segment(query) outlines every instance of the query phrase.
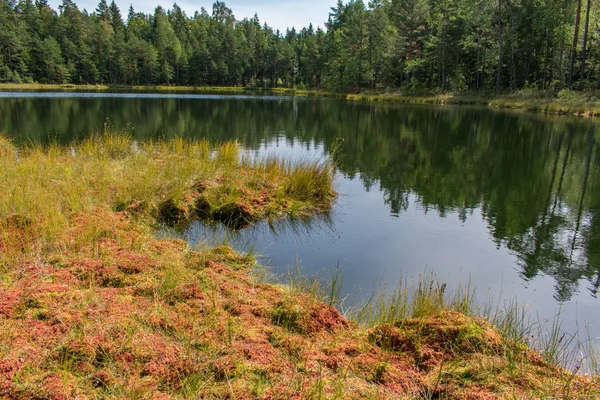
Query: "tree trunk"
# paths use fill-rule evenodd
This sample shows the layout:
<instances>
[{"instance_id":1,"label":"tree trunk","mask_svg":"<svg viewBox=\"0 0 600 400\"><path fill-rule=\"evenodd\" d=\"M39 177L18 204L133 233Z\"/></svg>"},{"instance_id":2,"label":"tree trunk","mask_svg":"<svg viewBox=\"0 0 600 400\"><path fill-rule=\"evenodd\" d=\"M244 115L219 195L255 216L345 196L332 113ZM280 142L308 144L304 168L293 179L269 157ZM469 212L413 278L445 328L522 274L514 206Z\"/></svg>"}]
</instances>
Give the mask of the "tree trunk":
<instances>
[{"instance_id":1,"label":"tree trunk","mask_svg":"<svg viewBox=\"0 0 600 400\"><path fill-rule=\"evenodd\" d=\"M582 57L580 79L582 83L585 78L585 71L586 55L587 55L586 51L588 35L589 19L591 3L591 0L588 0L587 3L586 17L585 22L583 42Z\"/></svg>"},{"instance_id":2,"label":"tree trunk","mask_svg":"<svg viewBox=\"0 0 600 400\"><path fill-rule=\"evenodd\" d=\"M573 81L574 66L575 62L577 47L578 38L580 21L581 5L581 0L578 0L578 4L577 8L576 17L575 29L573 43L571 59L570 66L569 78L568 83L568 88L571 89Z\"/></svg>"},{"instance_id":3,"label":"tree trunk","mask_svg":"<svg viewBox=\"0 0 600 400\"><path fill-rule=\"evenodd\" d=\"M542 225L545 225L548 213L550 210L550 205L552 198L553 190L555 182L558 169L558 165L563 141L563 135L560 135L558 144L555 155L555 159L551 177L550 185L546 202L546 205L544 209L544 213L542 219Z\"/></svg>"},{"instance_id":4,"label":"tree trunk","mask_svg":"<svg viewBox=\"0 0 600 400\"><path fill-rule=\"evenodd\" d=\"M502 11L501 4L502 0L498 0L498 31L499 53L496 84L496 93L499 93L501 89L501 84L502 64L503 53L502 30L502 23L501 19L502 15Z\"/></svg>"},{"instance_id":5,"label":"tree trunk","mask_svg":"<svg viewBox=\"0 0 600 400\"><path fill-rule=\"evenodd\" d=\"M477 62L476 83L476 89L479 90L481 89L481 82L483 66L483 63L481 59L481 39L479 35L478 37L477 52Z\"/></svg>"},{"instance_id":6,"label":"tree trunk","mask_svg":"<svg viewBox=\"0 0 600 400\"><path fill-rule=\"evenodd\" d=\"M545 36L545 40L544 59L542 75L542 90L546 90L547 80L548 68L549 48L548 31L546 28Z\"/></svg>"},{"instance_id":7,"label":"tree trunk","mask_svg":"<svg viewBox=\"0 0 600 400\"><path fill-rule=\"evenodd\" d=\"M511 90L516 90L516 70L515 55L516 51L515 46L516 41L515 28L515 18L514 7L509 0L508 5L510 10L511 28L511 58L510 81L510 86Z\"/></svg>"},{"instance_id":8,"label":"tree trunk","mask_svg":"<svg viewBox=\"0 0 600 400\"><path fill-rule=\"evenodd\" d=\"M551 213L551 216L554 217L556 209L558 205L560 197L562 190L564 179L566 174L566 170L568 165L569 158L571 154L572 144L574 136L574 132L572 130L569 135L569 140L564 159L563 164L562 170L553 206Z\"/></svg>"},{"instance_id":9,"label":"tree trunk","mask_svg":"<svg viewBox=\"0 0 600 400\"><path fill-rule=\"evenodd\" d=\"M560 46L559 69L559 74L560 80L564 88L565 78L563 72L563 64L564 54L565 40L564 35L561 35L560 42ZM563 18L562 27L566 26L567 8L568 3L567 5L568 0L565 0L564 6L563 9Z\"/></svg>"},{"instance_id":10,"label":"tree trunk","mask_svg":"<svg viewBox=\"0 0 600 400\"><path fill-rule=\"evenodd\" d=\"M531 69L532 55L532 50L533 44L535 37L535 27L533 23L532 22L531 31L531 37L528 46L527 63L525 77L524 82L524 86L528 83Z\"/></svg>"}]
</instances>

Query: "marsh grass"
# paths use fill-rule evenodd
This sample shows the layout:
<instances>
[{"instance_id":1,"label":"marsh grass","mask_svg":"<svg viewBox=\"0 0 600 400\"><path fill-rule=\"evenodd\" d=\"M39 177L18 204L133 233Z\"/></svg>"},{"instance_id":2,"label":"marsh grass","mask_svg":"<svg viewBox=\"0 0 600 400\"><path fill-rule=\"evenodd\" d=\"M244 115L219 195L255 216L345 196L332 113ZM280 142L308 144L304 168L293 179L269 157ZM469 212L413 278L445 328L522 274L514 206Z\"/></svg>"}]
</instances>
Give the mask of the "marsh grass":
<instances>
[{"instance_id":1,"label":"marsh grass","mask_svg":"<svg viewBox=\"0 0 600 400\"><path fill-rule=\"evenodd\" d=\"M155 85L87 85L65 84L20 84L0 83L0 90L24 90L47 91L55 90L66 91L99 91L104 92L113 90L135 92L166 93L182 93L237 94L254 94L277 95L284 95L304 97L324 97L345 98L346 94L325 91L321 90L310 90L290 88L267 88L255 87L229 86L177 86Z\"/></svg>"},{"instance_id":2,"label":"marsh grass","mask_svg":"<svg viewBox=\"0 0 600 400\"><path fill-rule=\"evenodd\" d=\"M513 93L495 96L478 93L464 93L430 94L414 95L402 93L371 93L351 94L347 95L347 100L354 101L385 102L444 105L470 105L504 109L510 109L563 115L573 115L587 117L600 117L600 99L597 92L582 92L563 90L557 94L537 90L525 89Z\"/></svg>"},{"instance_id":3,"label":"marsh grass","mask_svg":"<svg viewBox=\"0 0 600 400\"><path fill-rule=\"evenodd\" d=\"M531 316L526 306L516 300L497 302L490 298L486 299L481 303L476 299L476 291L469 282L452 291L431 272L418 276L415 280L402 280L391 293L384 289L372 296L366 302L346 308L348 298L341 298L341 286L343 282L343 273L338 264L329 279L322 279L317 276L308 276L298 261L295 268L290 268L284 282L291 293L308 293L312 298L335 307L364 330L384 325L402 325L402 321L413 320L425 321L446 312L456 312L469 317L485 320L495 327L505 340L502 352L503 359L510 363L515 361L527 349L533 349L541 354L548 364L563 367L567 373L595 375L600 375L598 349L594 347L593 341L588 332L568 333L562 327L563 314L560 310L554 318L543 320Z\"/></svg>"},{"instance_id":4,"label":"marsh grass","mask_svg":"<svg viewBox=\"0 0 600 400\"><path fill-rule=\"evenodd\" d=\"M308 276L298 262L283 280L284 295L272 313L273 322L284 329L290 337L307 333L306 324L308 310L304 299L308 294L309 304L325 303L336 307L355 324L360 335L385 352L388 356L377 360L369 370L367 381L379 383L385 382L397 367L392 361L398 357L408 357L410 363L425 371L427 384L423 384L423 377L416 373L412 382L419 389L406 398L462 398L478 392L474 387L503 388L495 394L500 398L591 397L598 395L598 370L589 367L597 364L597 354L590 341L580 341L565 334L561 328L560 315L552 321L533 320L524 306L515 301L497 305L489 299L480 305L470 284L451 290L431 273L421 275L413 281L403 280L392 293L384 290L363 304L348 309L344 308L347 299L340 297L341 273L338 268L330 279L321 279L317 276ZM474 392L460 392L459 387L470 388ZM593 378L583 377L585 372Z\"/></svg>"},{"instance_id":5,"label":"marsh grass","mask_svg":"<svg viewBox=\"0 0 600 400\"><path fill-rule=\"evenodd\" d=\"M432 272L420 276L409 285L407 280L400 282L397 288L390 294L384 290L364 303L348 311L346 315L365 329L388 324L400 324L406 320L426 320L441 313L450 312L457 312L470 317L483 319L495 327L505 340L502 355L505 360L514 361L517 353L523 354L524 349L533 349L539 352L548 364L559 366L575 374L589 374L597 376L600 372L598 368L598 349L593 347L593 342L588 332L580 332L576 334L567 334L562 327L563 316L561 310L553 319L543 320L533 317L524 305L515 300L502 303L496 303L487 298L482 305L477 301L474 288L469 284L452 292L448 291L446 284L440 282Z\"/></svg>"},{"instance_id":6,"label":"marsh grass","mask_svg":"<svg viewBox=\"0 0 600 400\"><path fill-rule=\"evenodd\" d=\"M343 282L343 273L338 264L331 271L329 279L323 280L319 275L309 275L303 267L298 259L296 265L288 270L284 283L285 283L284 289L293 296L300 294L307 295L315 301L327 304L331 307L334 307L343 312L345 299L341 297ZM266 279L273 284L282 281L276 275L264 275L259 278Z\"/></svg>"},{"instance_id":7,"label":"marsh grass","mask_svg":"<svg viewBox=\"0 0 600 400\"><path fill-rule=\"evenodd\" d=\"M217 218L241 227L261 218L275 218L293 210L309 213L319 209L326 209L334 195L332 187L333 171L328 162L313 164L293 164L280 160L255 161L242 157L239 143L227 143L214 147L205 141L187 141L182 139L139 142L126 134L109 130L68 146L29 144L16 147L5 137L0 137L0 185L5 189L0 194L0 220L5 221L8 216L25 216L30 222L32 232L41 237L40 245L51 243L68 223L70 217L80 212L89 212L96 207L107 205L115 211L127 211L140 217L162 220L169 223L184 222L197 217Z\"/></svg>"},{"instance_id":8,"label":"marsh grass","mask_svg":"<svg viewBox=\"0 0 600 400\"><path fill-rule=\"evenodd\" d=\"M414 281L404 280L400 281L390 295L385 288L362 304L348 311L348 316L364 327L370 327L382 324L391 324L404 319L427 317L438 314L443 311L454 311L469 315L474 315L475 299L475 292L469 283L464 287L459 287L454 292L450 292L446 284L439 281L433 273L427 273L417 277Z\"/></svg>"}]
</instances>

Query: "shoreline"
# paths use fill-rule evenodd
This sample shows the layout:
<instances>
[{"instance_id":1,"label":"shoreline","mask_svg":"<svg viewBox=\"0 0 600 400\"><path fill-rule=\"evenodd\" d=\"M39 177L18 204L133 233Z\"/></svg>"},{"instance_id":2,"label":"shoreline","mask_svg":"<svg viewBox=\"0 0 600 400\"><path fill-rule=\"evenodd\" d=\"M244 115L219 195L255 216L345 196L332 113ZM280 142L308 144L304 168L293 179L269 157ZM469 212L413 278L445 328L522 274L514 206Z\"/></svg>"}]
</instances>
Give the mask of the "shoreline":
<instances>
[{"instance_id":1,"label":"shoreline","mask_svg":"<svg viewBox=\"0 0 600 400\"><path fill-rule=\"evenodd\" d=\"M600 100L593 103L586 101L580 103L570 104L563 102L557 98L543 98L537 97L521 98L516 94L493 97L465 95L452 95L418 96L413 97L394 94L348 94L347 100L377 102L392 102L414 104L447 105L462 105L486 107L492 109L521 111L553 115L578 116L576 117L595 118L600 117Z\"/></svg>"},{"instance_id":2,"label":"shoreline","mask_svg":"<svg viewBox=\"0 0 600 400\"><path fill-rule=\"evenodd\" d=\"M225 93L268 93L304 97L315 97L345 99L351 101L439 105L465 105L485 107L492 109L501 109L530 112L554 115L566 115L589 118L600 118L600 100L592 101L584 98L582 93L572 92L574 99L565 99L536 95L522 95L518 93L498 96L482 96L478 94L454 94L411 96L391 93L366 93L353 94L339 93L320 90L304 90L288 88L268 88L201 86L125 85L80 85L64 84L60 85L48 84L0 84L0 91L16 90L33 91L65 90L72 91L108 91L112 90L125 91L154 92Z\"/></svg>"},{"instance_id":3,"label":"shoreline","mask_svg":"<svg viewBox=\"0 0 600 400\"><path fill-rule=\"evenodd\" d=\"M469 289L450 294L444 285L427 278L413 289L400 286L391 300L382 296L363 309L363 317L345 318L335 307L336 280L327 285L306 281L280 285L252 278L257 260L226 247L193 247L180 240L154 238L159 223L178 225L197 218L223 221L235 230L264 219L310 215L327 211L335 197L331 165L324 163L293 165L275 158L259 163L241 158L235 143L212 148L207 143L178 140L137 143L126 135L109 133L66 146L26 146L19 149L0 135L0 164L11 192L0 195L0 398L147 397L175 398L230 397L239 398L417 398L438 396L455 398L588 397L600 396L600 376L580 376L559 366L557 361L529 348L518 326L518 307L493 324L473 311Z\"/></svg>"},{"instance_id":4,"label":"shoreline","mask_svg":"<svg viewBox=\"0 0 600 400\"><path fill-rule=\"evenodd\" d=\"M0 83L0 91L18 90L23 91L49 91L54 90L77 91L108 91L112 90L123 91L159 93L164 92L211 93L267 93L282 94L301 97L326 97L345 98L345 94L331 92L318 90L304 90L285 88L232 87L230 86L176 86L154 85L107 85L103 84L93 85L57 84L10 84Z\"/></svg>"}]
</instances>

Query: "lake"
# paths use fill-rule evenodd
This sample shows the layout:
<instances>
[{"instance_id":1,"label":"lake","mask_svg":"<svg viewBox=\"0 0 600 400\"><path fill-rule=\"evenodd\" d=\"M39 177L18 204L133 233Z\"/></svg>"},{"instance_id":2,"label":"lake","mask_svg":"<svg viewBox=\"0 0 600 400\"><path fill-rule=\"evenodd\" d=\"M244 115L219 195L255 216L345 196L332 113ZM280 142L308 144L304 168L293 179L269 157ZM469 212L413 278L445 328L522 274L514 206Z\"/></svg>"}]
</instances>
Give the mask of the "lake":
<instances>
[{"instance_id":1,"label":"lake","mask_svg":"<svg viewBox=\"0 0 600 400\"><path fill-rule=\"evenodd\" d=\"M108 127L127 130L136 138L157 137L206 138L215 143L237 139L251 153L261 157L272 153L296 160L316 160L332 157L338 167L337 188L340 195L331 214L304 221L282 221L271 224L263 223L239 232L228 232L224 227L197 223L179 234L189 240L216 243L226 240L232 246L257 252L262 263L282 277L301 264L303 272L327 280L337 266L343 273L342 293L348 306L369 299L374 292L394 289L400 280L416 281L421 274L433 273L451 289L471 283L479 300L493 299L497 303L518 299L536 320L547 321L562 313L564 330L584 336L589 332L600 346L599 290L600 284L600 121L473 108L354 103L341 100L268 96L168 95L137 94L0 92L0 129L18 142L68 142Z\"/></svg>"}]
</instances>

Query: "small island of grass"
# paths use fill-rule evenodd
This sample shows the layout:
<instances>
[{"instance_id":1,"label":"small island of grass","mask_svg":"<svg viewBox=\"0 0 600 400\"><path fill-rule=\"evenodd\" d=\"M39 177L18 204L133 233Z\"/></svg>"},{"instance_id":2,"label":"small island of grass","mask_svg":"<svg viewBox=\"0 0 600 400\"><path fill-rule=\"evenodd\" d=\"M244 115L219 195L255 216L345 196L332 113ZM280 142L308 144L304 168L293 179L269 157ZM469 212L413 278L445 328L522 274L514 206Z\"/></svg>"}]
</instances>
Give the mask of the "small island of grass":
<instances>
[{"instance_id":1,"label":"small island of grass","mask_svg":"<svg viewBox=\"0 0 600 400\"><path fill-rule=\"evenodd\" d=\"M255 259L226 247L200 248L179 240L156 238L156 229L163 224L184 224L195 219L219 220L237 230L259 220L311 215L329 210L335 197L333 168L328 162L293 164L277 159L258 160L245 155L235 142L212 148L207 142L178 140L139 142L123 134L105 134L70 145L17 146L0 136L0 247L0 398L140 398L183 399L212 398L522 398L541 397L592 398L600 396L598 377L584 377L555 365L505 330L471 314L467 295L448 299L444 285L425 284L416 289L409 302L406 291L399 291L392 301L362 310L369 315L355 321L343 317L320 293L305 286L274 285L255 278Z\"/></svg>"}]
</instances>

